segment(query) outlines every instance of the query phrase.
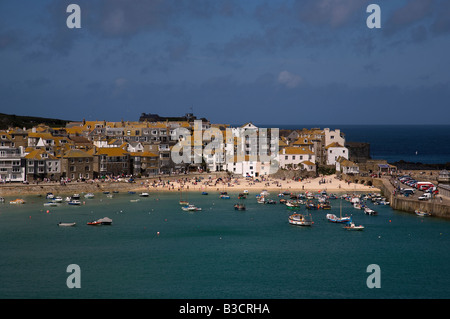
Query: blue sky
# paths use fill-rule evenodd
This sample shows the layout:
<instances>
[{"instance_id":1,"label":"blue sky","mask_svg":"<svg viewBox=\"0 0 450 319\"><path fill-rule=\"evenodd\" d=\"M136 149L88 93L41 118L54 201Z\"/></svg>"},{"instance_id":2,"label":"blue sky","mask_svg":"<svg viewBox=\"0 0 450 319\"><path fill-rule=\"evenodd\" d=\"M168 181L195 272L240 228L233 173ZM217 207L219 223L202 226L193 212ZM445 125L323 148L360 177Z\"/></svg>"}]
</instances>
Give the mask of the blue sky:
<instances>
[{"instance_id":1,"label":"blue sky","mask_svg":"<svg viewBox=\"0 0 450 319\"><path fill-rule=\"evenodd\" d=\"M99 0L56 0L24 1L2 0L0 6L0 112L77 120L137 120L141 112L172 116L184 115L192 109L197 116L205 117L216 123L310 124L450 124L450 62L450 2L443 0L405 0L401 1L329 0L278 1L272 0ZM81 29L68 29L66 25L66 8L71 2L81 6ZM366 25L366 8L372 2L381 7L381 29L369 29Z\"/></svg>"}]
</instances>

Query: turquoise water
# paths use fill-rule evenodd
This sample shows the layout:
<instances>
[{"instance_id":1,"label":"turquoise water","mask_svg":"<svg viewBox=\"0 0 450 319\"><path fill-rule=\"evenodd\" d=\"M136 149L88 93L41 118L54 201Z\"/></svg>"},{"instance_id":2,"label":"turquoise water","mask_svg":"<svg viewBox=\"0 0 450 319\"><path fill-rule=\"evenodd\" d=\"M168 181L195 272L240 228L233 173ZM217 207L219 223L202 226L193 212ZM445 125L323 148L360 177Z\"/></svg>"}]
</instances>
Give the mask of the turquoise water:
<instances>
[{"instance_id":1,"label":"turquoise water","mask_svg":"<svg viewBox=\"0 0 450 319\"><path fill-rule=\"evenodd\" d=\"M217 192L206 196L190 193L189 200L204 210L190 214L180 209L178 193L166 194L152 194L136 203L129 202L138 196L123 193L109 199L101 194L79 206L44 207L45 198L27 197L27 204L20 206L5 204L0 205L0 298L165 298L169 299L224 298L286 299L309 298L449 298L450 276L448 272L450 244L450 221L434 218L423 218L393 210L388 206L369 205L379 212L379 216L368 216L342 200L343 212L352 214L355 222L366 227L361 233L342 230L342 225L330 223L325 219L326 211L312 211L314 226L307 228L289 225L287 219L291 212L283 205L258 205L253 193L246 201L247 211L235 211L236 194L229 200L219 199ZM69 289L65 282L70 274L65 271L69 264L78 264L81 270L81 288ZM369 264L378 264L381 270L381 288L369 289L365 282L370 274L365 271ZM107 216L113 220L113 226L87 226L86 222ZM339 200L333 200L331 213L339 214ZM75 227L57 227L59 221L78 223Z\"/></svg>"}]
</instances>

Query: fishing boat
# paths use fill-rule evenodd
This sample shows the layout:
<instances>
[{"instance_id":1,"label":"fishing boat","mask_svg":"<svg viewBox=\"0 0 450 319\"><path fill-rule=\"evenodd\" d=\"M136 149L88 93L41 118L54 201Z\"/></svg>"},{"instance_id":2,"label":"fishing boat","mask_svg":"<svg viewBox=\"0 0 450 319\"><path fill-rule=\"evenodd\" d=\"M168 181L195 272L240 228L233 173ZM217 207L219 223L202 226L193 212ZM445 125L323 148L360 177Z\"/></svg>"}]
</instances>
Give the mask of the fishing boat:
<instances>
[{"instance_id":1,"label":"fishing boat","mask_svg":"<svg viewBox=\"0 0 450 319\"><path fill-rule=\"evenodd\" d=\"M94 198L95 195L92 193L88 193L83 196L86 198Z\"/></svg>"},{"instance_id":2,"label":"fishing boat","mask_svg":"<svg viewBox=\"0 0 450 319\"><path fill-rule=\"evenodd\" d=\"M368 207L365 207L364 209L364 213L368 215L375 216L373 215L377 215L377 212Z\"/></svg>"},{"instance_id":3,"label":"fishing boat","mask_svg":"<svg viewBox=\"0 0 450 319\"><path fill-rule=\"evenodd\" d=\"M363 225L358 225L358 226L353 222L349 222L351 223L347 223L349 224L343 227L343 228L347 230L350 230L361 231L365 228L364 227Z\"/></svg>"},{"instance_id":4,"label":"fishing boat","mask_svg":"<svg viewBox=\"0 0 450 319\"><path fill-rule=\"evenodd\" d=\"M81 203L80 201L76 199L73 199L67 203L70 205L78 206L82 204Z\"/></svg>"},{"instance_id":5,"label":"fishing boat","mask_svg":"<svg viewBox=\"0 0 450 319\"><path fill-rule=\"evenodd\" d=\"M10 204L24 204L25 202L25 200L21 199L18 199L10 201Z\"/></svg>"},{"instance_id":6,"label":"fishing boat","mask_svg":"<svg viewBox=\"0 0 450 319\"><path fill-rule=\"evenodd\" d=\"M201 211L202 209L195 206L196 205L190 204L189 205L181 207L183 209L181 210L188 211Z\"/></svg>"},{"instance_id":7,"label":"fishing boat","mask_svg":"<svg viewBox=\"0 0 450 319\"><path fill-rule=\"evenodd\" d=\"M64 222L60 222L59 221L58 226L67 227L72 227L76 225L76 223L74 222L68 223Z\"/></svg>"},{"instance_id":8,"label":"fishing boat","mask_svg":"<svg viewBox=\"0 0 450 319\"><path fill-rule=\"evenodd\" d=\"M304 226L310 226L314 223L313 222L310 214L308 219L304 215L296 213L294 214L289 216L289 223L293 225Z\"/></svg>"},{"instance_id":9,"label":"fishing boat","mask_svg":"<svg viewBox=\"0 0 450 319\"><path fill-rule=\"evenodd\" d=\"M238 211L246 210L246 208L244 204L242 203L237 203L239 204L235 204L234 207L235 210L240 210Z\"/></svg>"},{"instance_id":10,"label":"fishing boat","mask_svg":"<svg viewBox=\"0 0 450 319\"><path fill-rule=\"evenodd\" d=\"M426 212L417 210L415 210L415 214L418 216L425 217L431 216L431 213Z\"/></svg>"},{"instance_id":11,"label":"fishing boat","mask_svg":"<svg viewBox=\"0 0 450 319\"><path fill-rule=\"evenodd\" d=\"M105 217L94 221L88 222L87 225L95 225L93 226L102 225L112 225L112 219L108 218L109 217Z\"/></svg>"}]
</instances>

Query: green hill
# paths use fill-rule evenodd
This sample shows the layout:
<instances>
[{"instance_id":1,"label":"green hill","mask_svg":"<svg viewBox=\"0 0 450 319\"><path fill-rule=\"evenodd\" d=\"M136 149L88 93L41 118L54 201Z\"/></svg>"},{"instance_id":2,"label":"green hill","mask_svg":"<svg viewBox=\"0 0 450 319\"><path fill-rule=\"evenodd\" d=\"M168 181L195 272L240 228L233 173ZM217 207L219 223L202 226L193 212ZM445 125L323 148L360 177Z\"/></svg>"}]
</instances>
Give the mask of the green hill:
<instances>
[{"instance_id":1,"label":"green hill","mask_svg":"<svg viewBox=\"0 0 450 319\"><path fill-rule=\"evenodd\" d=\"M21 116L12 114L12 115L8 114L0 113L0 129L6 129L9 127L30 128L39 124L43 124L47 125L51 127L64 127L67 123L72 121L69 120L65 120L48 118L28 116Z\"/></svg>"}]
</instances>

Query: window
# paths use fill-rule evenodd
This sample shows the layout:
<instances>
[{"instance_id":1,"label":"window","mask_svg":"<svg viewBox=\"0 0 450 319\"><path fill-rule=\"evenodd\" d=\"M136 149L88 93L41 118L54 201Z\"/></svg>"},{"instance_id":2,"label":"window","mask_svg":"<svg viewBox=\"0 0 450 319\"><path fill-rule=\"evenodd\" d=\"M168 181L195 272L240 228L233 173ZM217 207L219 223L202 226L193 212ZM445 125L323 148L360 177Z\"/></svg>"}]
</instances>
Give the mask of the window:
<instances>
[{"instance_id":1,"label":"window","mask_svg":"<svg viewBox=\"0 0 450 319\"><path fill-rule=\"evenodd\" d=\"M292 157L292 160L295 160L296 158L296 156L294 154Z\"/></svg>"},{"instance_id":2,"label":"window","mask_svg":"<svg viewBox=\"0 0 450 319\"><path fill-rule=\"evenodd\" d=\"M285 159L286 160L288 160L288 156L286 154Z\"/></svg>"}]
</instances>

